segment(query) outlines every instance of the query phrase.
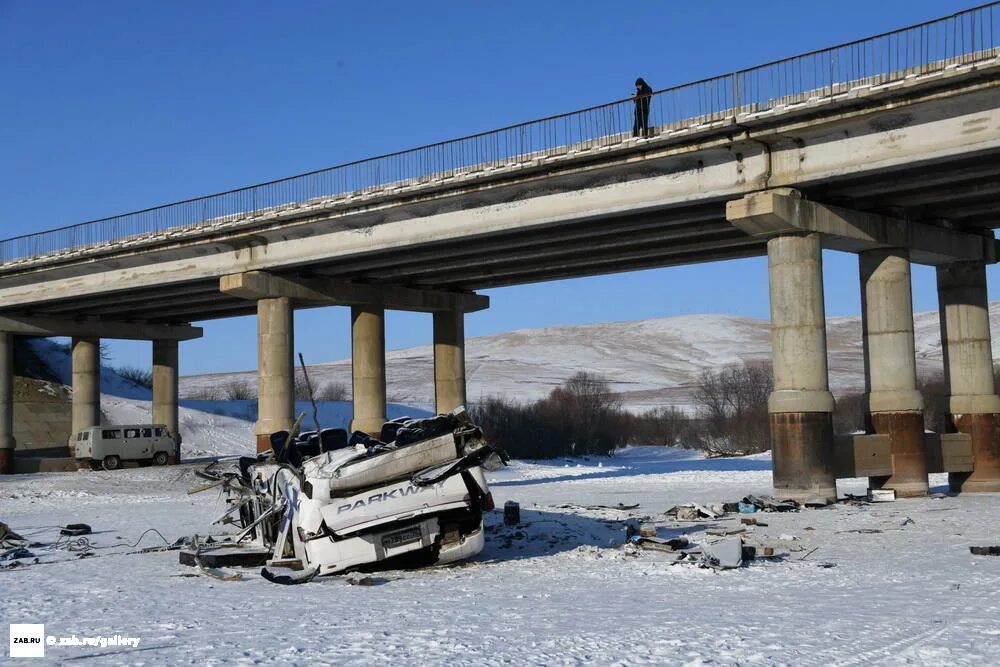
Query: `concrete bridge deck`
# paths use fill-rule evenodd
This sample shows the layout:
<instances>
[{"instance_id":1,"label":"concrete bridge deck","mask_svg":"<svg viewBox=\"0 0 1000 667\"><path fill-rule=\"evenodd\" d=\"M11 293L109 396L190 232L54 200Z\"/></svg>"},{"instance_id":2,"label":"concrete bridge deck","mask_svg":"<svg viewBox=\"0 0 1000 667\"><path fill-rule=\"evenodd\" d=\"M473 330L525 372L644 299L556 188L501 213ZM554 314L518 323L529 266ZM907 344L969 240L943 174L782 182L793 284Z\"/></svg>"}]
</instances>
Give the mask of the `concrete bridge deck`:
<instances>
[{"instance_id":1,"label":"concrete bridge deck","mask_svg":"<svg viewBox=\"0 0 1000 667\"><path fill-rule=\"evenodd\" d=\"M976 233L998 226L993 200L1000 191L1000 59L991 51L972 61L925 74L913 73L879 85L862 84L825 97L804 93L770 109L669 129L648 140L617 136L616 141L538 156L504 168L473 170L444 179L390 185L359 195L309 200L188 229L182 228L0 263L0 315L83 316L154 323L178 323L255 313L254 303L220 293L217 282L222 275L253 270L364 283L459 291L765 254L765 244L733 227L725 219L725 202L765 188L795 187L811 199L933 224L947 219L946 226ZM937 263L933 256L916 254L913 261Z\"/></svg>"}]
</instances>

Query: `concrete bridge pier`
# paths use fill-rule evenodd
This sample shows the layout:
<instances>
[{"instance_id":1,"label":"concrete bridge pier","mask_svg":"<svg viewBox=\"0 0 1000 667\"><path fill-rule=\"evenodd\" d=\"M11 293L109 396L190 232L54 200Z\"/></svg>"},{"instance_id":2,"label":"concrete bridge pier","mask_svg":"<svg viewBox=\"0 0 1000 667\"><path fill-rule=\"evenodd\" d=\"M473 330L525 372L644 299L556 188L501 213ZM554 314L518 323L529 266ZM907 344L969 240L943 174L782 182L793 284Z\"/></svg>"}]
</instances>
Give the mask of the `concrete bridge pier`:
<instances>
[{"instance_id":1,"label":"concrete bridge pier","mask_svg":"<svg viewBox=\"0 0 1000 667\"><path fill-rule=\"evenodd\" d=\"M433 337L435 400L436 412L440 413L449 412L466 404L465 349L464 320L464 312L456 310L433 312Z\"/></svg>"},{"instance_id":2,"label":"concrete bridge pier","mask_svg":"<svg viewBox=\"0 0 1000 667\"><path fill-rule=\"evenodd\" d=\"M802 500L811 497L821 497L836 501L832 416L834 401L828 386L828 377L820 234L777 235L767 242L772 326L771 332L774 378L774 390L769 399L773 465L773 484L778 497Z\"/></svg>"},{"instance_id":3,"label":"concrete bridge pier","mask_svg":"<svg viewBox=\"0 0 1000 667\"><path fill-rule=\"evenodd\" d=\"M965 261L938 266L937 274L945 375L949 396L949 423L956 431L970 434L975 469L970 473L949 473L949 486L953 491L972 492L1000 492L1000 399L997 395L994 380L985 263Z\"/></svg>"},{"instance_id":4,"label":"concrete bridge pier","mask_svg":"<svg viewBox=\"0 0 1000 667\"><path fill-rule=\"evenodd\" d=\"M355 305L351 307L352 313L352 372L353 418L351 425L351 431L360 431L377 436L386 420L385 328L385 310L382 306L368 305Z\"/></svg>"},{"instance_id":5,"label":"concrete bridge pier","mask_svg":"<svg viewBox=\"0 0 1000 667\"><path fill-rule=\"evenodd\" d=\"M892 488L900 498L926 495L928 488L927 472L928 466L924 441L923 398L917 388L914 341L909 252L900 248L866 250L859 253L862 300L863 343L866 390L866 431L889 435L893 475L868 478L871 488Z\"/></svg>"},{"instance_id":6,"label":"concrete bridge pier","mask_svg":"<svg viewBox=\"0 0 1000 667\"><path fill-rule=\"evenodd\" d=\"M294 334L293 309L289 297L257 299L258 331L258 418L254 428L258 452L271 450L270 435L275 432L290 429L294 422L294 367L293 354Z\"/></svg>"},{"instance_id":7,"label":"concrete bridge pier","mask_svg":"<svg viewBox=\"0 0 1000 667\"><path fill-rule=\"evenodd\" d=\"M152 422L165 424L173 436L176 444L174 452L170 456L168 462L174 464L179 463L181 439L179 431L178 388L179 344L177 340L153 340L152 365Z\"/></svg>"},{"instance_id":8,"label":"concrete bridge pier","mask_svg":"<svg viewBox=\"0 0 1000 667\"><path fill-rule=\"evenodd\" d=\"M73 337L72 343L72 427L68 443L70 456L75 458L75 438L79 431L101 424L100 391L100 339L96 337Z\"/></svg>"},{"instance_id":9,"label":"concrete bridge pier","mask_svg":"<svg viewBox=\"0 0 1000 667\"><path fill-rule=\"evenodd\" d=\"M15 442L13 426L13 360L14 336L7 332L0 332L0 474L14 474L14 454Z\"/></svg>"}]
</instances>

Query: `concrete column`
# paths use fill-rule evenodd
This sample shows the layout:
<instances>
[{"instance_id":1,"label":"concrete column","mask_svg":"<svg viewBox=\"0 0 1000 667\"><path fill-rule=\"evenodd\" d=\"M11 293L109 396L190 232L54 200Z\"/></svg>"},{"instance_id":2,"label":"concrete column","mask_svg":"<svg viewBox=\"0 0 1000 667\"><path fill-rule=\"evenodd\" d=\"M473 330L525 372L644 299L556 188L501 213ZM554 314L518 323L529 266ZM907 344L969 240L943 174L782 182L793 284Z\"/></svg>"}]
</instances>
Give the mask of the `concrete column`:
<instances>
[{"instance_id":1,"label":"concrete column","mask_svg":"<svg viewBox=\"0 0 1000 667\"><path fill-rule=\"evenodd\" d=\"M375 306L352 306L352 369L353 391L353 418L351 426L352 431L362 431L376 436L381 432L381 428L386 419L386 396L384 308Z\"/></svg>"},{"instance_id":2,"label":"concrete column","mask_svg":"<svg viewBox=\"0 0 1000 667\"><path fill-rule=\"evenodd\" d=\"M6 332L0 332L0 474L12 474L14 470L14 456L15 440L13 432L14 356L13 357L14 336Z\"/></svg>"},{"instance_id":3,"label":"concrete column","mask_svg":"<svg viewBox=\"0 0 1000 667\"><path fill-rule=\"evenodd\" d=\"M290 429L294 422L294 367L293 354L294 334L293 311L290 300L286 297L261 299L257 301L258 311L258 418L254 431L257 438L257 452L271 450L270 435L275 432Z\"/></svg>"},{"instance_id":4,"label":"concrete column","mask_svg":"<svg viewBox=\"0 0 1000 667\"><path fill-rule=\"evenodd\" d=\"M866 386L866 421L870 432L889 435L893 466L893 475L869 478L870 488L893 488L899 497L925 496L928 488L926 451L924 444L923 399L917 388L913 325L909 253L903 248L870 250L859 253L862 303L863 342Z\"/></svg>"},{"instance_id":5,"label":"concrete column","mask_svg":"<svg viewBox=\"0 0 1000 667\"><path fill-rule=\"evenodd\" d=\"M767 241L771 308L771 332L774 378L774 390L769 399L773 465L773 481L777 497L800 500L810 497L836 498L836 480L834 470L832 415L834 401L828 387L825 323L820 236L816 234L776 236Z\"/></svg>"},{"instance_id":6,"label":"concrete column","mask_svg":"<svg viewBox=\"0 0 1000 667\"><path fill-rule=\"evenodd\" d=\"M466 403L464 313L457 311L439 311L433 313L434 345L435 410L439 413L449 412Z\"/></svg>"},{"instance_id":7,"label":"concrete column","mask_svg":"<svg viewBox=\"0 0 1000 667\"><path fill-rule=\"evenodd\" d=\"M181 437L179 432L178 385L179 344L177 340L153 340L152 378L152 419L154 423L166 425L175 440L176 445L170 456L169 463L179 462Z\"/></svg>"},{"instance_id":8,"label":"concrete column","mask_svg":"<svg viewBox=\"0 0 1000 667\"><path fill-rule=\"evenodd\" d=\"M1000 400L995 391L985 265L980 262L958 262L937 267L937 276L945 374L949 392L949 421L954 430L971 435L975 471L971 473L949 473L949 485L953 491L974 492L1000 492Z\"/></svg>"},{"instance_id":9,"label":"concrete column","mask_svg":"<svg viewBox=\"0 0 1000 667\"><path fill-rule=\"evenodd\" d=\"M72 340L72 429L68 443L71 457L75 457L75 438L79 431L101 424L100 395L100 339L79 337Z\"/></svg>"}]
</instances>

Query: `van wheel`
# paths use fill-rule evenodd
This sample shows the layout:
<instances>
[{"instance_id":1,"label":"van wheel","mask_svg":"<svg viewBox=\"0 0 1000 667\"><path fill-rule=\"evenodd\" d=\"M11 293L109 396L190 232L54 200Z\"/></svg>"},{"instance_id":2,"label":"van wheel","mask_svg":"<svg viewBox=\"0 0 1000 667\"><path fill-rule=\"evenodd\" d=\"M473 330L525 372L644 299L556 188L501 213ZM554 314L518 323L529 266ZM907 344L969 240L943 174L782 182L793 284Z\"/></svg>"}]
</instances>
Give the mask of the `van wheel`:
<instances>
[{"instance_id":1,"label":"van wheel","mask_svg":"<svg viewBox=\"0 0 1000 667\"><path fill-rule=\"evenodd\" d=\"M168 460L168 455L164 452L156 452L153 457L152 460L153 465L160 466L166 465Z\"/></svg>"},{"instance_id":2,"label":"van wheel","mask_svg":"<svg viewBox=\"0 0 1000 667\"><path fill-rule=\"evenodd\" d=\"M109 471L119 469L121 466L121 462L119 457L114 455L109 455L104 457L102 461L102 465L104 469Z\"/></svg>"}]
</instances>

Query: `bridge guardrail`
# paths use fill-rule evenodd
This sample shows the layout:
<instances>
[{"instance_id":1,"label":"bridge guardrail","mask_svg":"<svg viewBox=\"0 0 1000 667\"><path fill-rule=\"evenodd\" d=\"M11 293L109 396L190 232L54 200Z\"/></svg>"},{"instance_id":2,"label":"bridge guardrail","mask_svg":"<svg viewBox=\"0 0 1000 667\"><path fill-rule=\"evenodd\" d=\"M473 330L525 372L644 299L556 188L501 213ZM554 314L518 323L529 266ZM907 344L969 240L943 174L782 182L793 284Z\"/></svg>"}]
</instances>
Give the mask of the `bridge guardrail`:
<instances>
[{"instance_id":1,"label":"bridge guardrail","mask_svg":"<svg viewBox=\"0 0 1000 667\"><path fill-rule=\"evenodd\" d=\"M42 256L73 252L85 247L110 244L222 226L299 203L434 182L468 174L513 168L540 157L618 145L631 139L634 116L632 99L624 99L551 117L228 191L50 230L0 240L0 263L34 260ZM1000 55L1000 0L946 17L767 64L658 91L651 96L649 126L660 130L721 121L815 98L831 97L857 86L877 86Z\"/></svg>"}]
</instances>

